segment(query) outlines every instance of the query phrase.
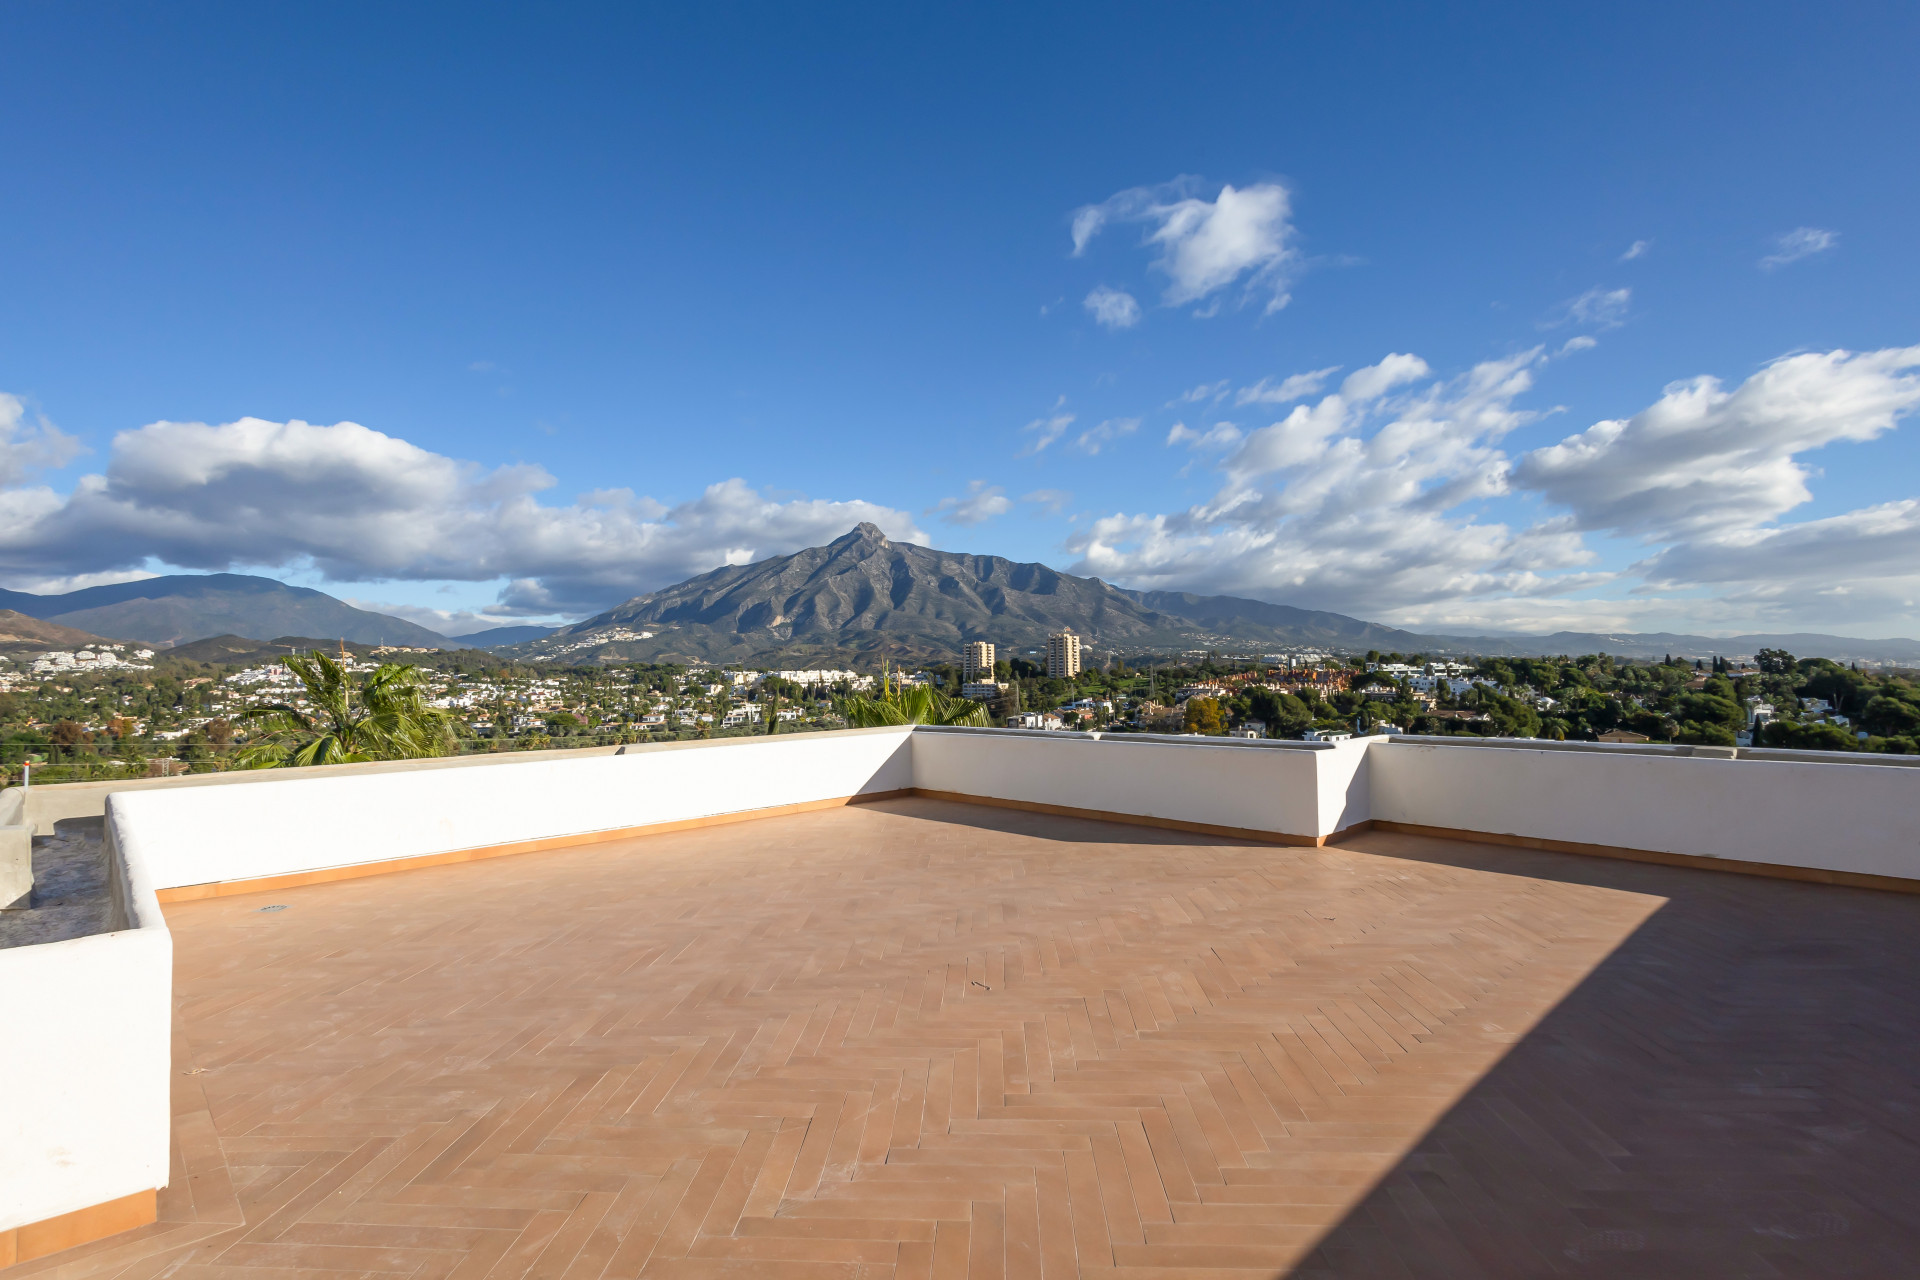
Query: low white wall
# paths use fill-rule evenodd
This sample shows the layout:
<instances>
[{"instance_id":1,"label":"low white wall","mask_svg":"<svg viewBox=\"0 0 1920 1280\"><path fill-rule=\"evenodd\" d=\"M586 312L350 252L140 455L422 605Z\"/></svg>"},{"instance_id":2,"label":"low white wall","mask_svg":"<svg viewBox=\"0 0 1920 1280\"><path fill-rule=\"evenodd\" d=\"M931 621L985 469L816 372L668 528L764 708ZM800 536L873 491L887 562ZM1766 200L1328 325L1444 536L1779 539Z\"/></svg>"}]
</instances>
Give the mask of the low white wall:
<instances>
[{"instance_id":1,"label":"low white wall","mask_svg":"<svg viewBox=\"0 0 1920 1280\"><path fill-rule=\"evenodd\" d=\"M1353 744L1306 744L1227 739L940 728L918 730L914 736L914 786L923 789L1128 815L1273 832L1308 838L1329 834L1346 811L1351 776L1364 766L1364 747ZM1324 771L1346 781L1324 782Z\"/></svg>"},{"instance_id":2,"label":"low white wall","mask_svg":"<svg viewBox=\"0 0 1920 1280\"><path fill-rule=\"evenodd\" d=\"M1849 762L1844 756L1794 759L1687 757L1632 749L1582 750L1389 741L1370 749L1372 815L1379 820L1577 843L1920 879L1920 769Z\"/></svg>"},{"instance_id":3,"label":"low white wall","mask_svg":"<svg viewBox=\"0 0 1920 1280\"><path fill-rule=\"evenodd\" d=\"M170 1097L171 937L164 925L149 882L116 858L114 892L118 929L107 934L0 950L0 1189L0 1230L7 1230L158 1187L168 1182Z\"/></svg>"},{"instance_id":4,"label":"low white wall","mask_svg":"<svg viewBox=\"0 0 1920 1280\"><path fill-rule=\"evenodd\" d=\"M109 821L140 831L140 853L157 889L252 878L643 826L909 787L912 783L911 729L891 728L633 747L618 755L430 770L256 781L251 785L116 793L108 802Z\"/></svg>"},{"instance_id":5,"label":"low white wall","mask_svg":"<svg viewBox=\"0 0 1920 1280\"><path fill-rule=\"evenodd\" d=\"M244 770L154 778L139 777L72 783L36 784L28 788L8 788L0 797L23 792L25 821L48 833L58 820L103 816L108 795L150 790L175 791L295 780L310 777L340 777L370 774L434 772L443 770L495 767L526 762L613 756L624 748L611 745L530 752L508 752L268 770Z\"/></svg>"},{"instance_id":6,"label":"low white wall","mask_svg":"<svg viewBox=\"0 0 1920 1280\"><path fill-rule=\"evenodd\" d=\"M107 801L107 835L116 856L115 933L0 952L0 1230L164 1185L167 1169L171 945L152 891L699 818L908 787L1318 838L1373 818L1461 830L1920 879L1920 770L1827 757L1688 758L1673 751L1369 739L1329 744L903 728L657 745L567 758L433 762L422 768L252 776L245 783L125 790Z\"/></svg>"}]
</instances>

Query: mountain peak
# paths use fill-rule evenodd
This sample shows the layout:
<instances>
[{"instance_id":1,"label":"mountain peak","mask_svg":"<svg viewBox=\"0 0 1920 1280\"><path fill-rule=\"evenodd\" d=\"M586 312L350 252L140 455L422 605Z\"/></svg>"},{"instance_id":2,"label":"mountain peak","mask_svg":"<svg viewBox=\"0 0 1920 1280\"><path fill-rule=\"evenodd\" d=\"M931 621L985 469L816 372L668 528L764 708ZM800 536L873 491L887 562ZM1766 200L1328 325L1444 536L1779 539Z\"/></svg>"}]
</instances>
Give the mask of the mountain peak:
<instances>
[{"instance_id":1,"label":"mountain peak","mask_svg":"<svg viewBox=\"0 0 1920 1280\"><path fill-rule=\"evenodd\" d=\"M846 534L834 541L834 546L853 541L867 541L884 544L888 541L884 532L872 522L862 521Z\"/></svg>"},{"instance_id":2,"label":"mountain peak","mask_svg":"<svg viewBox=\"0 0 1920 1280\"><path fill-rule=\"evenodd\" d=\"M891 545L883 531L873 523L862 521L847 533L828 544L828 550L835 552L855 551L868 553L886 549Z\"/></svg>"},{"instance_id":3,"label":"mountain peak","mask_svg":"<svg viewBox=\"0 0 1920 1280\"><path fill-rule=\"evenodd\" d=\"M1205 649L1229 642L1270 646L1285 643L1408 649L1411 635L1339 616L1226 597L1162 598L1059 572L1043 564L945 552L891 540L874 523L862 522L827 545L724 569L637 598L569 629L570 636L618 626L649 632L646 649L622 647L623 656L680 661L741 661L777 652L796 661L838 661L848 653L951 660L967 639L990 639L1012 653L1041 649L1053 633L1071 631L1097 650Z\"/></svg>"}]
</instances>

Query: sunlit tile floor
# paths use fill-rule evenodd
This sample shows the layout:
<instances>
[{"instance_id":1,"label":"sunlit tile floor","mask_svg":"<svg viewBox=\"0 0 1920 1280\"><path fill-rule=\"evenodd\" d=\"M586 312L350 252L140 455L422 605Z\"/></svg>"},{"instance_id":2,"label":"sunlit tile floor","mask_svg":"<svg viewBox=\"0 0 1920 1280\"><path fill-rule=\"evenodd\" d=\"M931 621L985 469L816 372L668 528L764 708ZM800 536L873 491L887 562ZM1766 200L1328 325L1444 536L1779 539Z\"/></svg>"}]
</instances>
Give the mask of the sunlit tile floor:
<instances>
[{"instance_id":1,"label":"sunlit tile floor","mask_svg":"<svg viewBox=\"0 0 1920 1280\"><path fill-rule=\"evenodd\" d=\"M176 1163L158 1225L17 1268L17 1274L220 1277L1039 1276L1901 1276L1920 1268L1920 898L1376 833L1324 850L1275 847L926 800L897 801L176 907Z\"/></svg>"}]
</instances>

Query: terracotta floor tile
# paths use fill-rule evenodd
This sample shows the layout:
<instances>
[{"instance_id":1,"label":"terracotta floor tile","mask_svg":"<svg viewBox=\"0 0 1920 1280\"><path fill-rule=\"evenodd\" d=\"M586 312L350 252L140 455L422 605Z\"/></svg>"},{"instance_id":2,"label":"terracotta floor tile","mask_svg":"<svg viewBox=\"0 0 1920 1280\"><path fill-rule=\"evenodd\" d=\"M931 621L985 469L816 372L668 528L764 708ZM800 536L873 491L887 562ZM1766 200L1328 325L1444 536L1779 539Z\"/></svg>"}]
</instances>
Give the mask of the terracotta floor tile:
<instances>
[{"instance_id":1,"label":"terracotta floor tile","mask_svg":"<svg viewBox=\"0 0 1920 1280\"><path fill-rule=\"evenodd\" d=\"M272 916L247 896L175 904L177 1155L160 1225L11 1270L61 1280L472 1280L743 1276L1196 1276L1882 1275L1920 1254L1914 1115L1920 1114L1920 899L1387 834L1315 850L1256 845L924 800L898 801L279 892Z\"/></svg>"}]
</instances>

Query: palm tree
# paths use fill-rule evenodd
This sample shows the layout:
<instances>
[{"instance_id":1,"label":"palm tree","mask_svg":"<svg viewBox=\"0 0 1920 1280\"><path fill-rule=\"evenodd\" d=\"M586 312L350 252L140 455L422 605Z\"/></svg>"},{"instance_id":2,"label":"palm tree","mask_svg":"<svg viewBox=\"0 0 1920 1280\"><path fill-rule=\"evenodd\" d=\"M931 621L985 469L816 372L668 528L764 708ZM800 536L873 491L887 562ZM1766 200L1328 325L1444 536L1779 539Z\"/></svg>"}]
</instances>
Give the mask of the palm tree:
<instances>
[{"instance_id":1,"label":"palm tree","mask_svg":"<svg viewBox=\"0 0 1920 1280\"><path fill-rule=\"evenodd\" d=\"M852 727L874 727L922 724L991 727L992 722L987 707L978 701L941 695L929 685L906 685L903 681L896 684L883 665L881 696L877 698L854 696L842 702L842 713Z\"/></svg>"},{"instance_id":2,"label":"palm tree","mask_svg":"<svg viewBox=\"0 0 1920 1280\"><path fill-rule=\"evenodd\" d=\"M448 754L452 744L448 715L426 704L425 691L415 668L398 664L382 664L357 686L342 662L316 649L306 655L289 655L284 661L304 685L311 710L305 711L284 703L262 705L243 712L240 718L266 726L267 737L242 749L235 761L242 768L272 768L430 757Z\"/></svg>"}]
</instances>

